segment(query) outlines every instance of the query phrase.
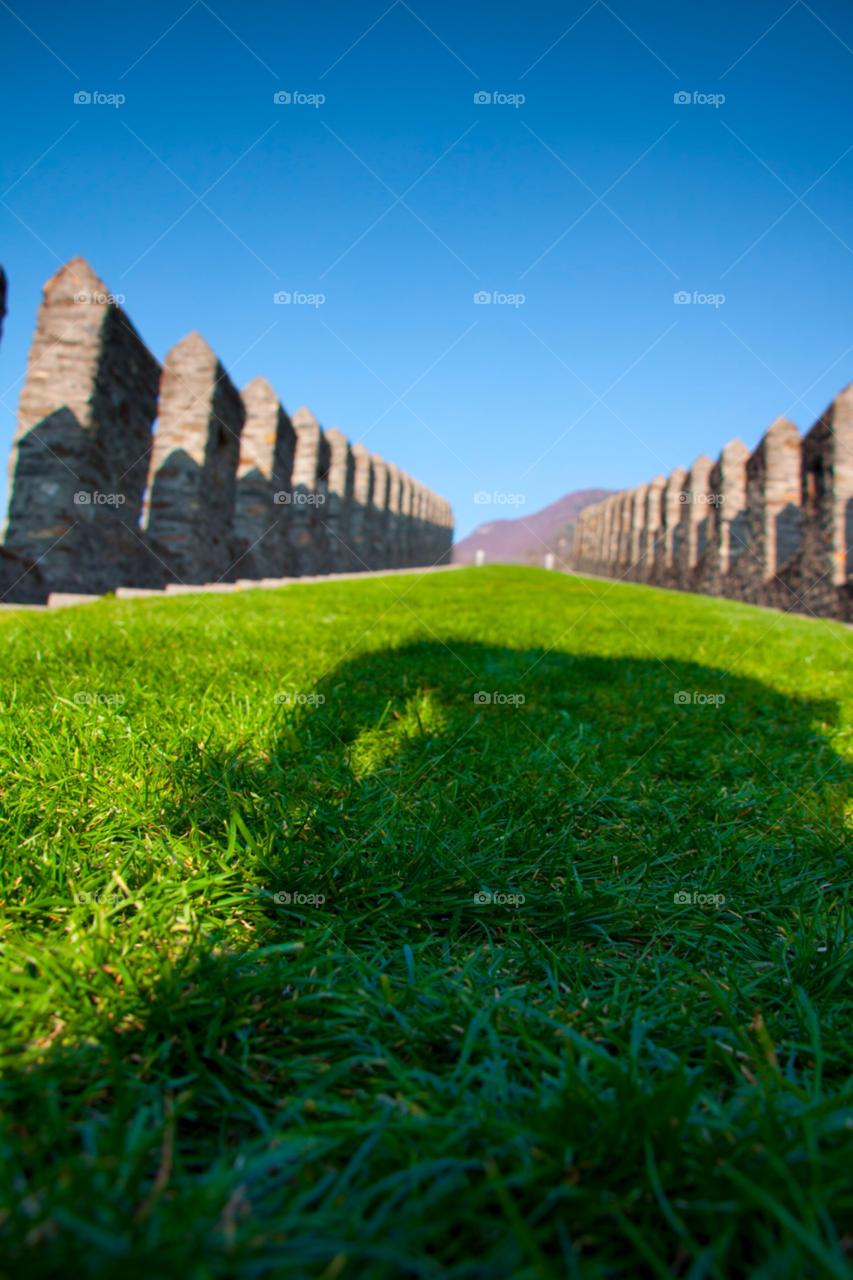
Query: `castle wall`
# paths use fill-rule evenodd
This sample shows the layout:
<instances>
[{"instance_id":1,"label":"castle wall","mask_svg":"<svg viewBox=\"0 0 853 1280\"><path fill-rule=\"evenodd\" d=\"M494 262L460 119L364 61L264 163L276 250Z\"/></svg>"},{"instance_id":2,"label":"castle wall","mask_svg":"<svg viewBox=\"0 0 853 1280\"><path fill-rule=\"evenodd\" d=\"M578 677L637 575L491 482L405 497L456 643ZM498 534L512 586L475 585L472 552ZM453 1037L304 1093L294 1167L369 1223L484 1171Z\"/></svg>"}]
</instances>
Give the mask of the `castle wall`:
<instances>
[{"instance_id":1,"label":"castle wall","mask_svg":"<svg viewBox=\"0 0 853 1280\"><path fill-rule=\"evenodd\" d=\"M243 389L242 396L246 417L240 440L235 513L235 549L237 577L252 579L291 576L294 565L288 538L289 503L296 444L296 433L273 388L265 378L257 377Z\"/></svg>"},{"instance_id":2,"label":"castle wall","mask_svg":"<svg viewBox=\"0 0 853 1280\"><path fill-rule=\"evenodd\" d=\"M143 525L152 549L171 579L186 584L236 580L238 576L234 525L241 438L246 412L244 404L214 352L197 332L193 332L171 349L164 363L160 389L158 429L154 439L148 478L148 508Z\"/></svg>"},{"instance_id":3,"label":"castle wall","mask_svg":"<svg viewBox=\"0 0 853 1280\"><path fill-rule=\"evenodd\" d=\"M51 591L91 595L118 589L139 590L424 565L428 555L448 558L454 521L449 506L390 464L333 429L325 433L307 408L289 418L270 383L259 376L238 393L220 361L199 333L191 333L168 352L162 371L118 303L84 260L75 257L46 284L37 322L10 460L10 497L0 550L0 601L43 603ZM6 277L0 267L0 327L5 313Z\"/></svg>"},{"instance_id":4,"label":"castle wall","mask_svg":"<svg viewBox=\"0 0 853 1280\"><path fill-rule=\"evenodd\" d=\"M801 441L796 426L783 417L775 420L751 455L740 439L727 442L715 464L703 454L687 472L679 466L666 478L658 476L646 486L611 496L582 510L578 520L573 570L619 579L624 576L659 586L721 595L761 605L853 621L853 384L842 391ZM626 571L626 522L630 518L630 562Z\"/></svg>"},{"instance_id":5,"label":"castle wall","mask_svg":"<svg viewBox=\"0 0 853 1280\"><path fill-rule=\"evenodd\" d=\"M73 259L46 283L19 403L18 423L9 462L9 503L2 538L7 557L38 564L42 590L108 592L137 573L145 550L138 529L157 405L159 367L125 314L82 258Z\"/></svg>"}]
</instances>

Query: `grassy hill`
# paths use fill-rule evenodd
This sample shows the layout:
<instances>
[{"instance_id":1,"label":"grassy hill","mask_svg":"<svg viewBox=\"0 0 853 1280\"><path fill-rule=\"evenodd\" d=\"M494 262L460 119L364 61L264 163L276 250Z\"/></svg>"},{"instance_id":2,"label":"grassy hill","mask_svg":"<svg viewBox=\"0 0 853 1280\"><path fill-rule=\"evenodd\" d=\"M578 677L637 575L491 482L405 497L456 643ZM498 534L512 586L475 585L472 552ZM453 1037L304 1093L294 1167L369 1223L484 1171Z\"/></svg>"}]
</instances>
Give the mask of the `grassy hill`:
<instances>
[{"instance_id":1,"label":"grassy hill","mask_svg":"<svg viewBox=\"0 0 853 1280\"><path fill-rule=\"evenodd\" d=\"M850 828L853 642L847 627L714 600L513 567L167 600L112 601L70 610L11 614L1 622L2 859L0 1275L112 1277L327 1277L851 1277L853 1270Z\"/></svg>"}]
</instances>

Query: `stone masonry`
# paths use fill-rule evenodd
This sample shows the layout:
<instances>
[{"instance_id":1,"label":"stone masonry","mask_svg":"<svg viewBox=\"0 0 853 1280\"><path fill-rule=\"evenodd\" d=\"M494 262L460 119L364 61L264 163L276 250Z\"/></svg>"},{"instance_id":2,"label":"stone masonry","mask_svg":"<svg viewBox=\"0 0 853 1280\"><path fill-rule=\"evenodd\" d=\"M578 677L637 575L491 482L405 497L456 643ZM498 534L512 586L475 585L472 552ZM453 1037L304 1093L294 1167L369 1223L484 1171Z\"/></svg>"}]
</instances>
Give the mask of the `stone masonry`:
<instances>
[{"instance_id":1,"label":"stone masonry","mask_svg":"<svg viewBox=\"0 0 853 1280\"><path fill-rule=\"evenodd\" d=\"M329 567L336 572L348 572L353 570L346 538L353 496L355 465L349 443L343 433L335 427L325 433L330 450L325 513L321 512L325 527Z\"/></svg>"},{"instance_id":2,"label":"stone masonry","mask_svg":"<svg viewBox=\"0 0 853 1280\"><path fill-rule=\"evenodd\" d=\"M293 566L286 535L287 526L283 498L290 495L297 433L267 379L256 377L243 389L242 396L246 417L240 440L235 517L235 534L236 568L240 578L258 579L288 575Z\"/></svg>"},{"instance_id":3,"label":"stone masonry","mask_svg":"<svg viewBox=\"0 0 853 1280\"><path fill-rule=\"evenodd\" d=\"M144 527L168 579L186 583L234 580L239 575L234 523L241 436L247 410L214 352L198 333L193 332L172 348L165 360L160 390L159 427L154 439L150 468L148 507Z\"/></svg>"},{"instance_id":4,"label":"stone masonry","mask_svg":"<svg viewBox=\"0 0 853 1280\"><path fill-rule=\"evenodd\" d=\"M46 284L28 362L9 468L9 503L2 541L9 554L37 564L43 590L106 592L142 573L145 550L138 528L157 406L159 367L124 313L83 259L75 257ZM20 589L8 598L22 597Z\"/></svg>"},{"instance_id":5,"label":"stone masonry","mask_svg":"<svg viewBox=\"0 0 853 1280\"><path fill-rule=\"evenodd\" d=\"M325 507L327 495L330 448L315 417L308 408L303 407L294 414L293 423L297 438L292 480L292 498L289 516L289 532L296 576L316 575L329 560L329 539L325 524Z\"/></svg>"},{"instance_id":6,"label":"stone masonry","mask_svg":"<svg viewBox=\"0 0 853 1280\"><path fill-rule=\"evenodd\" d=\"M155 589L171 584L199 585L390 568L422 567L449 561L453 522L450 506L335 429L325 433L309 409L300 409L289 419L270 383L259 376L238 393L217 356L198 333L191 333L170 350L161 369L115 298L82 258L73 258L47 283L38 313L9 465L9 503L0 551L0 600L6 603L43 603L50 593L101 594L118 588ZM5 313L6 277L0 267L0 327Z\"/></svg>"},{"instance_id":7,"label":"stone masonry","mask_svg":"<svg viewBox=\"0 0 853 1280\"><path fill-rule=\"evenodd\" d=\"M575 536L573 571L734 598L761 605L853 622L853 384L842 391L803 439L790 421L778 417L751 454L739 439L728 442L715 463L703 455L689 469L677 467L666 480L658 476L646 486L611 496L580 511ZM632 548L626 564L625 547Z\"/></svg>"}]
</instances>

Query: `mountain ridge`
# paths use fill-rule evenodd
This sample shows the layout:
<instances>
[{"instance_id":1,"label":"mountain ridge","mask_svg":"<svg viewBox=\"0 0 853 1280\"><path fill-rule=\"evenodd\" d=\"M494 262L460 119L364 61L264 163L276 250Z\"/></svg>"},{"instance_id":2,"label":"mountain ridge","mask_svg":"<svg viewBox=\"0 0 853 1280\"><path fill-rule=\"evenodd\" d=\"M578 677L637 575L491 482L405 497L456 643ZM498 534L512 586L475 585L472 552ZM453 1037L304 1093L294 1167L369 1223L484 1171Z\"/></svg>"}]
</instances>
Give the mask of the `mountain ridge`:
<instances>
[{"instance_id":1,"label":"mountain ridge","mask_svg":"<svg viewBox=\"0 0 853 1280\"><path fill-rule=\"evenodd\" d=\"M525 564L542 563L548 550L559 553L559 546L554 545L556 535L565 525L574 523L581 509L606 497L614 491L607 489L584 489L567 494L539 511L512 519L500 519L486 522L452 547L451 562L457 564L475 564L477 550L483 551L485 563Z\"/></svg>"}]
</instances>

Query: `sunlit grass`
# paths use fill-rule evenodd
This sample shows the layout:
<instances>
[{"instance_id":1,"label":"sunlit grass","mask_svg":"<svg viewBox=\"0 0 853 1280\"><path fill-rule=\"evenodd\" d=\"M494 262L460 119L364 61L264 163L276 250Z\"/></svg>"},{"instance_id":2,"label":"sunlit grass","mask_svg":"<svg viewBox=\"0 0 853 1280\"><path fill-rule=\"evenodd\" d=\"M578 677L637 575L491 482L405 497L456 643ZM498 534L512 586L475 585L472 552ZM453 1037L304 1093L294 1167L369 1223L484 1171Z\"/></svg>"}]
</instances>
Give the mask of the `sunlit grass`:
<instances>
[{"instance_id":1,"label":"sunlit grass","mask_svg":"<svg viewBox=\"0 0 853 1280\"><path fill-rule=\"evenodd\" d=\"M2 793L2 1275L269 1276L851 1276L853 1101L850 1085L851 630L834 624L700 598L507 567L162 601L107 601L75 610L11 615L0 624ZM524 696L523 705L474 703L478 690ZM475 902L479 892L524 896L523 905Z\"/></svg>"}]
</instances>

